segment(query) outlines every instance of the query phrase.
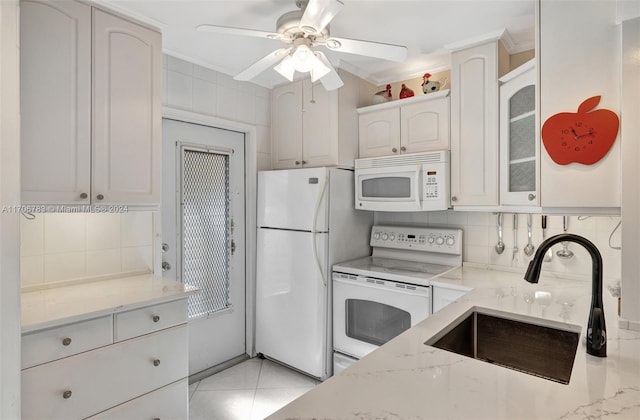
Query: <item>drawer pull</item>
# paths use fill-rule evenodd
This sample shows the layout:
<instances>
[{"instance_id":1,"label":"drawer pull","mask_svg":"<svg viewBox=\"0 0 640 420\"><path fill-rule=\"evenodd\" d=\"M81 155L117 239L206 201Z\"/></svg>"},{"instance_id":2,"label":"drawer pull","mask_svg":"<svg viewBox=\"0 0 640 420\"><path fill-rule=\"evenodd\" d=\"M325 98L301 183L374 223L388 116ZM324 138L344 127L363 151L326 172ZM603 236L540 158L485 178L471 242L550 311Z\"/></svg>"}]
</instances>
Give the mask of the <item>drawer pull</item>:
<instances>
[{"instance_id":1,"label":"drawer pull","mask_svg":"<svg viewBox=\"0 0 640 420\"><path fill-rule=\"evenodd\" d=\"M153 359L153 365L156 367L160 365L160 361L159 359L155 359L154 361Z\"/></svg>"},{"instance_id":2,"label":"drawer pull","mask_svg":"<svg viewBox=\"0 0 640 420\"><path fill-rule=\"evenodd\" d=\"M71 398L72 394L72 392L71 390L67 390L65 391L64 391L62 395L64 399L68 399Z\"/></svg>"},{"instance_id":3,"label":"drawer pull","mask_svg":"<svg viewBox=\"0 0 640 420\"><path fill-rule=\"evenodd\" d=\"M62 345L65 346L69 346L71 344L72 340L71 338L67 337L62 340Z\"/></svg>"},{"instance_id":4,"label":"drawer pull","mask_svg":"<svg viewBox=\"0 0 640 420\"><path fill-rule=\"evenodd\" d=\"M158 315L153 315L152 318L153 322L155 323L159 322L160 318L160 316Z\"/></svg>"}]
</instances>

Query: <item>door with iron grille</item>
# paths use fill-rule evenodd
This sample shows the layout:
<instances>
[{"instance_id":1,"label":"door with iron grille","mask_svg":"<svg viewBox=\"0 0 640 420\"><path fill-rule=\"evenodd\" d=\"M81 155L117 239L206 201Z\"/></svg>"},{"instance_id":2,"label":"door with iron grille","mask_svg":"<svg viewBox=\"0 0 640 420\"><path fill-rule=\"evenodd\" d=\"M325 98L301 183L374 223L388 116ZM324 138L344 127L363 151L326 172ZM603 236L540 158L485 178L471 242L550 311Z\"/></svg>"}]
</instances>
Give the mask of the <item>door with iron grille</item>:
<instances>
[{"instance_id":1,"label":"door with iron grille","mask_svg":"<svg viewBox=\"0 0 640 420\"><path fill-rule=\"evenodd\" d=\"M189 324L189 372L194 374L245 353L245 308L244 195L244 134L206 126L165 119L163 123L163 268L165 276L196 286L201 290L189 298L188 308Z\"/></svg>"}]
</instances>

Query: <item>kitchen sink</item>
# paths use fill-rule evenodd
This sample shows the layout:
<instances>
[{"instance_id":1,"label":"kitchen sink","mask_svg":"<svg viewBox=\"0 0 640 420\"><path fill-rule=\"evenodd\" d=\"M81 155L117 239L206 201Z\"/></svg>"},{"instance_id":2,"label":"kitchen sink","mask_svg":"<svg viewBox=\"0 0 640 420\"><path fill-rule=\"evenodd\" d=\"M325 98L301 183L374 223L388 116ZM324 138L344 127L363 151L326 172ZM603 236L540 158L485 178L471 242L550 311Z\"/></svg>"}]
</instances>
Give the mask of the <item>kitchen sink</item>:
<instances>
[{"instance_id":1,"label":"kitchen sink","mask_svg":"<svg viewBox=\"0 0 640 420\"><path fill-rule=\"evenodd\" d=\"M569 383L579 339L581 328L576 325L566 324L510 313L474 307L453 322L429 340L425 344L462 355L564 384Z\"/></svg>"}]
</instances>

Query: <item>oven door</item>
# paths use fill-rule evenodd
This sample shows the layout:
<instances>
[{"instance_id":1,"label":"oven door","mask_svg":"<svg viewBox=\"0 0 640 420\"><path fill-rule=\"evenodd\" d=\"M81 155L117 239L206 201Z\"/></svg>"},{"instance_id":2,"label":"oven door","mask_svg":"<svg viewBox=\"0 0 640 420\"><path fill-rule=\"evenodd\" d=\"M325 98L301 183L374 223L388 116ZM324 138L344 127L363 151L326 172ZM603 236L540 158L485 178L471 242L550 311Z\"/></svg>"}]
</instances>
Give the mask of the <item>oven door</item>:
<instances>
[{"instance_id":1,"label":"oven door","mask_svg":"<svg viewBox=\"0 0 640 420\"><path fill-rule=\"evenodd\" d=\"M422 211L422 193L421 189L422 165L401 165L403 166L392 167L355 169L356 196L355 207L362 210L385 211Z\"/></svg>"},{"instance_id":2,"label":"oven door","mask_svg":"<svg viewBox=\"0 0 640 420\"><path fill-rule=\"evenodd\" d=\"M429 287L417 286L371 278L337 273L333 273L334 350L359 359L429 316L431 303Z\"/></svg>"}]
</instances>

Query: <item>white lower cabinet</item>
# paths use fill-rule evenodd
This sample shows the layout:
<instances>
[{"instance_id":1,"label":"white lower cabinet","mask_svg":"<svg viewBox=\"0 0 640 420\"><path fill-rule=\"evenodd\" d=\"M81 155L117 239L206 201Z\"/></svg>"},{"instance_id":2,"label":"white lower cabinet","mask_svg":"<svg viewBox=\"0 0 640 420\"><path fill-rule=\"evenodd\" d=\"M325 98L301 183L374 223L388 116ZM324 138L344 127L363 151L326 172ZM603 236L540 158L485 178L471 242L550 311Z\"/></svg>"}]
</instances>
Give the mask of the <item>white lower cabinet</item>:
<instances>
[{"instance_id":1,"label":"white lower cabinet","mask_svg":"<svg viewBox=\"0 0 640 420\"><path fill-rule=\"evenodd\" d=\"M185 387L188 387L188 380L184 379L135 399L94 416L88 418L88 420L112 420L135 419L163 420L164 419L186 419L185 413L188 411L188 393L184 392Z\"/></svg>"},{"instance_id":2,"label":"white lower cabinet","mask_svg":"<svg viewBox=\"0 0 640 420\"><path fill-rule=\"evenodd\" d=\"M100 347L61 358L56 350L63 335L72 337L70 342L96 342L92 328L96 320L72 324L75 328L64 326L23 335L23 352L34 355L30 358L44 363L22 370L22 419L81 419L93 416L101 418L188 418L188 342L186 318L186 298L169 303L148 306L139 310L123 312L130 323L136 325L137 336L114 342L113 323L117 326L119 313L99 318L98 329L104 332L104 320L108 319L109 343L99 342ZM156 330L156 326L170 313L181 313L182 317L169 318L171 324L177 325ZM152 318L147 327L140 321L147 317ZM161 317L154 323L154 316Z\"/></svg>"}]
</instances>

